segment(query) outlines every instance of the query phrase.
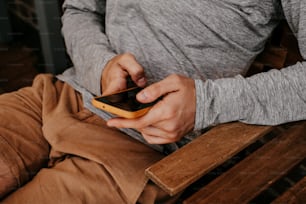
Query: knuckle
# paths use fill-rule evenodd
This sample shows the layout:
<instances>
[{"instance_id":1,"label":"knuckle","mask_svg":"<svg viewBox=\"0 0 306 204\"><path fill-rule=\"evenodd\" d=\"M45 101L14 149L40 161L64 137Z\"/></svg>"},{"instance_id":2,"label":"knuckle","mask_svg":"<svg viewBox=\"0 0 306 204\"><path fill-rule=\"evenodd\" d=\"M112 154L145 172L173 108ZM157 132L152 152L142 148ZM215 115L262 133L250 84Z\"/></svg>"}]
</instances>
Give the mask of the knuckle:
<instances>
[{"instance_id":1,"label":"knuckle","mask_svg":"<svg viewBox=\"0 0 306 204\"><path fill-rule=\"evenodd\" d=\"M168 140L174 142L178 140L179 136L177 132L172 132L174 133L169 133L168 138L170 139Z\"/></svg>"},{"instance_id":2,"label":"knuckle","mask_svg":"<svg viewBox=\"0 0 306 204\"><path fill-rule=\"evenodd\" d=\"M162 93L162 86L158 83L156 84L155 85L153 89L152 87L152 91L153 95L158 96L156 95L161 95Z\"/></svg>"},{"instance_id":3,"label":"knuckle","mask_svg":"<svg viewBox=\"0 0 306 204\"><path fill-rule=\"evenodd\" d=\"M178 129L179 128L177 124L170 124L172 125L168 125L166 129L168 133L169 132L172 134L176 134L176 132Z\"/></svg>"},{"instance_id":4,"label":"knuckle","mask_svg":"<svg viewBox=\"0 0 306 204\"><path fill-rule=\"evenodd\" d=\"M138 78L142 76L143 76L144 71L140 68L142 67L137 66L136 65L132 71L131 69L131 71L134 76L132 77Z\"/></svg>"},{"instance_id":5,"label":"knuckle","mask_svg":"<svg viewBox=\"0 0 306 204\"><path fill-rule=\"evenodd\" d=\"M148 86L145 90L145 91L150 98L154 98L161 95L162 91L161 86L157 83L155 84L154 84L150 86ZM160 105L164 102L160 101Z\"/></svg>"},{"instance_id":6,"label":"knuckle","mask_svg":"<svg viewBox=\"0 0 306 204\"><path fill-rule=\"evenodd\" d=\"M167 108L169 109L165 110L164 114L165 118L169 120L170 119L177 117L176 116L177 111L176 110L172 108Z\"/></svg>"},{"instance_id":7,"label":"knuckle","mask_svg":"<svg viewBox=\"0 0 306 204\"><path fill-rule=\"evenodd\" d=\"M175 83L178 83L182 81L182 76L181 76L178 74L172 74L169 76L171 80Z\"/></svg>"},{"instance_id":8,"label":"knuckle","mask_svg":"<svg viewBox=\"0 0 306 204\"><path fill-rule=\"evenodd\" d=\"M173 134L177 134L178 131L180 127L180 125L174 121L174 122L169 123L166 127L165 130L170 133Z\"/></svg>"},{"instance_id":9,"label":"knuckle","mask_svg":"<svg viewBox=\"0 0 306 204\"><path fill-rule=\"evenodd\" d=\"M126 52L128 53L121 54L121 60L125 61L126 60L135 59L134 55L130 53Z\"/></svg>"}]
</instances>

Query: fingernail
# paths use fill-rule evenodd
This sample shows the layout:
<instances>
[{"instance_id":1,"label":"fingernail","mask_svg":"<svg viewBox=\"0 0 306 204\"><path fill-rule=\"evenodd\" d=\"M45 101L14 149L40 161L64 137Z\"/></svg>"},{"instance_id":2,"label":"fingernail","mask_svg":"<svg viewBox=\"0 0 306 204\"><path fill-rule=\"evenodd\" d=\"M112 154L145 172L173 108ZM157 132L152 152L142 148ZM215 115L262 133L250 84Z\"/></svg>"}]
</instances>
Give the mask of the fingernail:
<instances>
[{"instance_id":1,"label":"fingernail","mask_svg":"<svg viewBox=\"0 0 306 204\"><path fill-rule=\"evenodd\" d=\"M144 101L148 98L147 97L145 93L145 91L140 91L142 92L138 93L137 97L140 101Z\"/></svg>"},{"instance_id":2,"label":"fingernail","mask_svg":"<svg viewBox=\"0 0 306 204\"><path fill-rule=\"evenodd\" d=\"M138 85L141 85L139 86L144 85L145 85L146 81L146 79L147 78L143 77L141 78L137 81Z\"/></svg>"}]
</instances>

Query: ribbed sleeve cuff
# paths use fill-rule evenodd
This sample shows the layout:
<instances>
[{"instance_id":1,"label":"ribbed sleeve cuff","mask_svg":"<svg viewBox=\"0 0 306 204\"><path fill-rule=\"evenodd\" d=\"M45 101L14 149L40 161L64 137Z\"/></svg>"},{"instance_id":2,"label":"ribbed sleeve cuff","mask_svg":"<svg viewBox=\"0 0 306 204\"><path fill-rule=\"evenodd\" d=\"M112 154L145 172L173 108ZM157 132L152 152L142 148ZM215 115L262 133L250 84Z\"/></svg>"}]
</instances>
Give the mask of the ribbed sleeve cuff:
<instances>
[{"instance_id":1,"label":"ribbed sleeve cuff","mask_svg":"<svg viewBox=\"0 0 306 204\"><path fill-rule=\"evenodd\" d=\"M209 125L205 125L206 121L205 116L204 110L205 112L205 106L204 102L206 101L205 98L205 84L203 81L199 80L195 80L196 98L196 109L195 124L194 129L195 131L200 130L204 128Z\"/></svg>"},{"instance_id":2,"label":"ribbed sleeve cuff","mask_svg":"<svg viewBox=\"0 0 306 204\"><path fill-rule=\"evenodd\" d=\"M248 113L251 113L254 108L254 104L251 96L250 98L246 92L245 94L245 86L247 85L244 81L243 77L239 76L233 78L228 78L213 80L207 80L204 82L200 80L195 80L196 94L196 109L195 130L200 130L217 124L240 120L243 120Z\"/></svg>"}]
</instances>

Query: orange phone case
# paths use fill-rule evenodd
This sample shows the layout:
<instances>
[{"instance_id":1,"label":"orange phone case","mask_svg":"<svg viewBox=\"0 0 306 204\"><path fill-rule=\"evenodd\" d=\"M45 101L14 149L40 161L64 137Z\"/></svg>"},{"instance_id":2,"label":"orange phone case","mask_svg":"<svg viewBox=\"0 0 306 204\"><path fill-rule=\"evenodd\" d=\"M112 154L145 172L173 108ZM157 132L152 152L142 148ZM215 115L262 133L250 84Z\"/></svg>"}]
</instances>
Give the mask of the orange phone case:
<instances>
[{"instance_id":1,"label":"orange phone case","mask_svg":"<svg viewBox=\"0 0 306 204\"><path fill-rule=\"evenodd\" d=\"M136 118L142 116L148 112L150 110L151 106L135 111L130 111L124 110L120 108L102 102L95 99L102 97L100 96L93 98L92 103L93 105L98 108L106 111L119 116L122 117L130 119ZM134 88L129 88L131 89L128 89L111 94L109 95L111 95L127 91L132 89Z\"/></svg>"}]
</instances>

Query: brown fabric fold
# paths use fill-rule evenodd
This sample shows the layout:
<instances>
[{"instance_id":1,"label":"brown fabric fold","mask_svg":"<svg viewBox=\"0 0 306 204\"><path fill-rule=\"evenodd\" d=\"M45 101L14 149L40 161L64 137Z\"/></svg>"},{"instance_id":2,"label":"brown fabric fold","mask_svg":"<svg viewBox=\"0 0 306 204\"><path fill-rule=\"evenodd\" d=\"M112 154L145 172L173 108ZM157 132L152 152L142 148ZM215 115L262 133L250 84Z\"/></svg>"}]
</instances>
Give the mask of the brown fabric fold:
<instances>
[{"instance_id":1,"label":"brown fabric fold","mask_svg":"<svg viewBox=\"0 0 306 204\"><path fill-rule=\"evenodd\" d=\"M161 159L163 155L117 130L107 127L104 120L83 107L81 96L68 85L60 81L56 81L52 75L42 74L36 77L32 87L28 87L12 93L1 95L0 100L1 109L0 114L0 196L8 195L1 202L6 203L118 203L136 203L142 192L146 192L138 202L145 203L153 203L156 199L168 197L160 189L153 184L147 185L147 179L144 174L144 170L153 163Z\"/></svg>"}]
</instances>

